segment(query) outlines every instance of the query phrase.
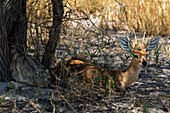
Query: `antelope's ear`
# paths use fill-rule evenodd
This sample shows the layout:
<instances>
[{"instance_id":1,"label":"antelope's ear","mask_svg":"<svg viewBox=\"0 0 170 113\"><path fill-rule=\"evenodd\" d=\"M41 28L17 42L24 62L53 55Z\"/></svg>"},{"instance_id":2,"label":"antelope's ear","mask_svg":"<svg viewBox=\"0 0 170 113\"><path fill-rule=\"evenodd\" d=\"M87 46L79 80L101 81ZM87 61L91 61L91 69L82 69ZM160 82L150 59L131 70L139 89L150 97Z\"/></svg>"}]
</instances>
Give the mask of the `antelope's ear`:
<instances>
[{"instance_id":1,"label":"antelope's ear","mask_svg":"<svg viewBox=\"0 0 170 113\"><path fill-rule=\"evenodd\" d=\"M133 51L133 50L128 39L126 38L120 38L117 40L119 40L121 48L124 50L131 52Z\"/></svg>"},{"instance_id":2,"label":"antelope's ear","mask_svg":"<svg viewBox=\"0 0 170 113\"><path fill-rule=\"evenodd\" d=\"M146 47L146 51L150 51L156 48L158 45L160 37L158 36L159 37L152 38L145 47Z\"/></svg>"}]
</instances>

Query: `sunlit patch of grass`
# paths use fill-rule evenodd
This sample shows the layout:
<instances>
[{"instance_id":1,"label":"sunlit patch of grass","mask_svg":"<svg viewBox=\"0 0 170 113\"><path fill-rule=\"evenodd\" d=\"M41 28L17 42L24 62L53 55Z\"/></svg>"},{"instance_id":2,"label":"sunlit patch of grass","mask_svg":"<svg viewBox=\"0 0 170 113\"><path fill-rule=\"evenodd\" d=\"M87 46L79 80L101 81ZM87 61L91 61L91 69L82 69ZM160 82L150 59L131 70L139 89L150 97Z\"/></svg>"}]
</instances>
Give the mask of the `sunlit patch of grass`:
<instances>
[{"instance_id":1,"label":"sunlit patch of grass","mask_svg":"<svg viewBox=\"0 0 170 113\"><path fill-rule=\"evenodd\" d=\"M27 19L28 23L27 23L28 45L28 49L34 49L37 42L35 41L37 40L41 47L40 50L42 47L41 43L42 44L46 44L46 41L49 37L49 29L52 24L52 5L50 0L28 0L26 3L26 11Z\"/></svg>"},{"instance_id":2,"label":"sunlit patch of grass","mask_svg":"<svg viewBox=\"0 0 170 113\"><path fill-rule=\"evenodd\" d=\"M154 35L168 35L170 32L170 15L169 17L170 11L170 2L167 0L154 0L150 1L144 0L132 0L134 1L126 0L121 0L124 6L127 13L127 18L125 18L125 13L123 12L121 12L123 15L122 19L126 24L130 30L133 30L141 32L145 32L149 35L153 34Z\"/></svg>"},{"instance_id":3,"label":"sunlit patch of grass","mask_svg":"<svg viewBox=\"0 0 170 113\"><path fill-rule=\"evenodd\" d=\"M120 0L121 5L114 1L106 0L92 0L90 1L86 0L82 0L74 1L76 0L73 0L69 1L72 5L73 6L77 7L78 10L83 10L85 13L97 15L98 18L100 18L100 22L99 27L105 29L111 28L118 27L118 28L127 26L129 30L133 32L134 31L142 32L142 33L146 32L147 35L168 35L170 32L170 21L169 23L170 17L169 15L170 11L170 2L167 0L154 0L150 1L144 0L132 0L134 1L128 0ZM111 24L113 25L111 27L110 23Z\"/></svg>"},{"instance_id":4,"label":"sunlit patch of grass","mask_svg":"<svg viewBox=\"0 0 170 113\"><path fill-rule=\"evenodd\" d=\"M70 35L74 37L82 37L92 35L94 34L92 33L84 31L94 26L88 26L84 25L87 24L86 20L80 18L86 18L87 15L90 19L97 18L97 21L94 21L95 25L101 29L105 30L112 29L124 29L128 30L133 33L133 32L137 32L146 33L146 35L170 35L170 29L170 4L169 0L154 0L150 1L144 0L132 0L134 1L126 0L118 0L119 3L114 0L113 1L109 0L70 0L68 1L64 0L65 11L62 26L62 30L61 32L67 35ZM29 0L27 3L27 7L28 29L28 39L29 45L35 45L36 42L35 39L39 38L40 44L43 43L45 44L47 39L49 38L49 28L51 27L52 17L52 5L50 0ZM36 30L38 28L38 35L37 37ZM36 29L35 22L38 26ZM75 20L79 18L81 20ZM87 28L83 28L86 26Z\"/></svg>"},{"instance_id":5,"label":"sunlit patch of grass","mask_svg":"<svg viewBox=\"0 0 170 113\"><path fill-rule=\"evenodd\" d=\"M52 17L52 5L50 0L28 0L27 5L27 9L26 11L28 20L30 20L28 21L34 23L37 22L47 22L51 21Z\"/></svg>"},{"instance_id":6,"label":"sunlit patch of grass","mask_svg":"<svg viewBox=\"0 0 170 113\"><path fill-rule=\"evenodd\" d=\"M94 18L98 18L99 20L98 25L99 23L98 27L106 30L111 28L111 29L119 26L121 20L119 19L118 15L120 11L120 8L116 2L117 1L105 0L76 0L78 1L74 0L70 0L69 3L71 4L71 8L74 8L78 10L78 11L82 11L86 13L90 18L90 15L93 15ZM68 7L70 7L69 5Z\"/></svg>"}]
</instances>

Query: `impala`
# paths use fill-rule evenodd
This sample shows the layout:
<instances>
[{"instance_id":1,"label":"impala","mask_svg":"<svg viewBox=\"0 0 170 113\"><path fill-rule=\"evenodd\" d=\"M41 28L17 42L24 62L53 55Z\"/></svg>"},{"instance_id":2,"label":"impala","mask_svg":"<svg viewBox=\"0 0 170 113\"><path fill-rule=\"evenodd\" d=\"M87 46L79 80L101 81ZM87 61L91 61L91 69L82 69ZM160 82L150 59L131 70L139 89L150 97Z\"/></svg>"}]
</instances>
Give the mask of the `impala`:
<instances>
[{"instance_id":1,"label":"impala","mask_svg":"<svg viewBox=\"0 0 170 113\"><path fill-rule=\"evenodd\" d=\"M159 37L154 37L156 38L153 38L140 48L137 46L135 45L134 47L132 44L128 39L124 38L119 38L120 45L122 49L127 51L131 53L133 56L130 64L126 70L114 70L109 68L105 68L97 66L92 65L88 60L82 58L76 57L70 57L68 58L63 62L58 63L57 66L52 69L52 70L57 76L61 76L62 80L64 78L66 78L67 80L68 76L76 75L79 79L79 80L83 80L85 83L89 83L94 82L95 77L96 78L99 78L103 85L106 85L110 80L112 81L112 85L115 85L115 88L119 90L123 90L131 85L136 81L141 70L141 69L147 65L147 55L148 51L150 51L156 48L158 44L159 40Z\"/></svg>"}]
</instances>

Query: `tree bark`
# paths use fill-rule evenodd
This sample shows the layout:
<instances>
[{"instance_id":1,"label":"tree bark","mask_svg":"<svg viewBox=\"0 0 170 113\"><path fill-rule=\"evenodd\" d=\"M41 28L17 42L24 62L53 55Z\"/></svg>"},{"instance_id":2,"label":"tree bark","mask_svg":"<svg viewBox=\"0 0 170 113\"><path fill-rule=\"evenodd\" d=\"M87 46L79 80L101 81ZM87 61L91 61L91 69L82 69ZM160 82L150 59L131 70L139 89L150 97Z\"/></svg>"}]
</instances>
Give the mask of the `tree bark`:
<instances>
[{"instance_id":1,"label":"tree bark","mask_svg":"<svg viewBox=\"0 0 170 113\"><path fill-rule=\"evenodd\" d=\"M9 51L8 42L6 28L4 14L4 7L3 7L5 2L3 1L5 0L1 0L0 3L0 81L9 81L10 79L9 74L10 76L9 65Z\"/></svg>"},{"instance_id":2,"label":"tree bark","mask_svg":"<svg viewBox=\"0 0 170 113\"><path fill-rule=\"evenodd\" d=\"M26 1L24 0L9 0L8 4L10 5L7 8L6 6L5 14L7 22L7 36L8 34L9 46L11 50L11 46L15 47L21 50L21 51L25 51L26 50L27 38L27 27L26 10Z\"/></svg>"},{"instance_id":3,"label":"tree bark","mask_svg":"<svg viewBox=\"0 0 170 113\"><path fill-rule=\"evenodd\" d=\"M13 47L20 49L22 51L26 50L26 37L27 31L26 33L27 28L26 21L26 2L23 0L0 0L0 81L10 81L12 78L10 74L10 64L12 61L12 54L10 54L11 50L14 49Z\"/></svg>"},{"instance_id":4,"label":"tree bark","mask_svg":"<svg viewBox=\"0 0 170 113\"><path fill-rule=\"evenodd\" d=\"M52 61L54 57L57 44L59 42L60 32L62 20L64 11L63 2L62 0L51 0L53 5L53 21L51 29L49 35L49 39L45 49L45 53L43 57L42 63L45 67L49 69L52 63Z\"/></svg>"}]
</instances>

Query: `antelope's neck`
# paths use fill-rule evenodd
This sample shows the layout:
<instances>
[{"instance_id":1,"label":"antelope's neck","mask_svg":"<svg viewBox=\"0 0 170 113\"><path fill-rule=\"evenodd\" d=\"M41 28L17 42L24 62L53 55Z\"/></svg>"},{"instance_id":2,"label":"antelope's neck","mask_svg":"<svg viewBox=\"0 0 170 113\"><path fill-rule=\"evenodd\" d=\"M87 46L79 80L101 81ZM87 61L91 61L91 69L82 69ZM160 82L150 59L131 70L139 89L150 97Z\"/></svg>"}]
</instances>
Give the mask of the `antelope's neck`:
<instances>
[{"instance_id":1,"label":"antelope's neck","mask_svg":"<svg viewBox=\"0 0 170 113\"><path fill-rule=\"evenodd\" d=\"M132 83L136 81L140 72L142 68L140 67L135 67L133 63L131 61L131 63L127 69L123 74L122 72L123 80L122 81L125 87L127 87L131 85Z\"/></svg>"}]
</instances>

